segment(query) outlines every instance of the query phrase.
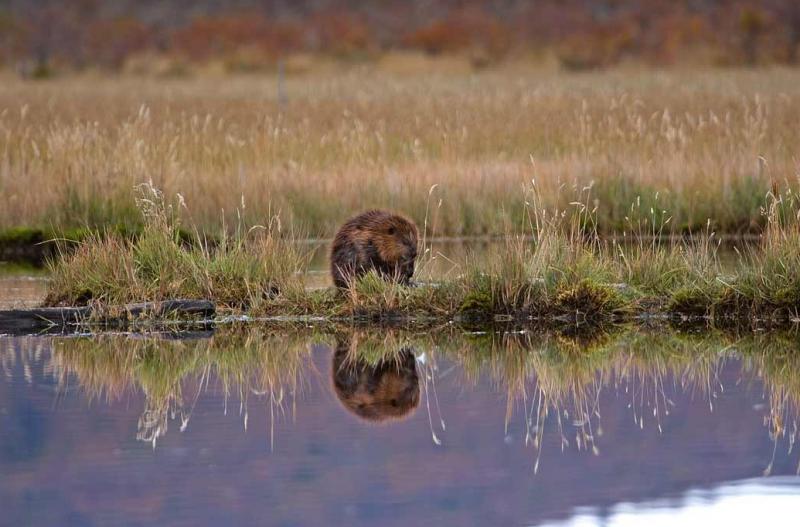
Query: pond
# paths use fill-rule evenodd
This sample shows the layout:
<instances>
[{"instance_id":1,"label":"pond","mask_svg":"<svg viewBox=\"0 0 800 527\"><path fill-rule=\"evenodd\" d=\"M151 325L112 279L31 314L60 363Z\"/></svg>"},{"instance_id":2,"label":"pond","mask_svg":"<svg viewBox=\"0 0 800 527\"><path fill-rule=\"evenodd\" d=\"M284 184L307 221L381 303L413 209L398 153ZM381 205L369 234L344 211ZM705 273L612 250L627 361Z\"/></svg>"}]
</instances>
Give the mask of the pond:
<instances>
[{"instance_id":1,"label":"pond","mask_svg":"<svg viewBox=\"0 0 800 527\"><path fill-rule=\"evenodd\" d=\"M752 523L792 517L800 500L799 453L794 450L800 395L800 337L794 333L685 332L678 329L623 327L595 334L514 330L476 332L452 327L387 329L249 326L208 328L186 333L0 337L0 499L3 525L515 525L700 525Z\"/></svg>"},{"instance_id":2,"label":"pond","mask_svg":"<svg viewBox=\"0 0 800 527\"><path fill-rule=\"evenodd\" d=\"M7 309L39 306L46 293L47 282L45 270L28 266L19 266L0 262L0 309Z\"/></svg>"}]
</instances>

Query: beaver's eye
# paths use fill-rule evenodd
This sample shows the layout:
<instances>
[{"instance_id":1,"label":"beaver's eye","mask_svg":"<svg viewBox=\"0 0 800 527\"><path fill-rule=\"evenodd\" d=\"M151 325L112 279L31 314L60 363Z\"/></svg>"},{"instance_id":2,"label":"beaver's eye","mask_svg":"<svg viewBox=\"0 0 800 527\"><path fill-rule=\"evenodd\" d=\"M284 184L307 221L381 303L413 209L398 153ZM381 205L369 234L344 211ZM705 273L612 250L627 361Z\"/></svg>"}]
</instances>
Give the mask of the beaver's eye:
<instances>
[{"instance_id":1,"label":"beaver's eye","mask_svg":"<svg viewBox=\"0 0 800 527\"><path fill-rule=\"evenodd\" d=\"M394 227L389 227L388 231L387 231L389 235L395 235L396 231Z\"/></svg>"}]
</instances>

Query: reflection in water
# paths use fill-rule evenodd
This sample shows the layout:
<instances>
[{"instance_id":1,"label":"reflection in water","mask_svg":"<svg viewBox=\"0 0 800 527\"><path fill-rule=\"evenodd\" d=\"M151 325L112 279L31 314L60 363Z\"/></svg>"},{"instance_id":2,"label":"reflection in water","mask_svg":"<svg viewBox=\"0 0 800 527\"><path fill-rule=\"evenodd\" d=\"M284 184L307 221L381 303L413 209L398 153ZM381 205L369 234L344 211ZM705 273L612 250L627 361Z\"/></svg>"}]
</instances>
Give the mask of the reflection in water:
<instances>
[{"instance_id":1,"label":"reflection in water","mask_svg":"<svg viewBox=\"0 0 800 527\"><path fill-rule=\"evenodd\" d=\"M308 328L284 331L239 327L180 341L169 335L110 335L92 338L0 338L0 502L16 504L8 517L20 524L82 524L62 516L34 522L29 511L85 511L100 524L224 524L213 512L225 507L242 524L259 524L246 511L270 511L287 524L298 521L292 507L303 506L304 525L389 525L464 524L481 513L479 524L528 524L572 518L602 524L607 518L623 518L620 502L639 503L632 514L641 520L667 496L667 508L688 507L680 499L689 490L765 474L790 474L795 470L800 368L797 334L680 333L654 329L620 328L613 333L582 336L554 333L385 330L343 330L333 333ZM108 519L94 509L106 497ZM205 494L198 481L214 481L213 490ZM496 511L516 511L494 523ZM155 506L161 517L144 514ZM341 406L360 418L342 415ZM117 513L139 514L134 521Z\"/></svg>"},{"instance_id":2,"label":"reflection in water","mask_svg":"<svg viewBox=\"0 0 800 527\"><path fill-rule=\"evenodd\" d=\"M790 450L798 434L798 409L800 405L800 361L795 334L737 336L724 333L687 334L633 329L583 338L552 333L523 332L462 334L453 331L423 335L389 330L328 335L306 331L271 333L255 330L221 331L209 338L183 340L118 336L56 340L46 368L66 391L74 378L90 399L119 400L137 389L144 394L145 405L139 418L137 438L154 444L167 433L171 420L185 431L198 397L214 383L228 399L236 400L245 429L248 421L248 401L253 397L267 402L270 418L270 436L274 434L275 419L293 407L308 371L312 343L334 342L330 386L343 407L364 420L378 422L409 417L420 403L422 387L433 441L439 443L431 415L439 410L435 389L438 355L458 364L468 382L486 375L506 397L505 426L520 412L525 442L535 449L534 471L538 470L546 429L555 426L563 449L572 447L600 454L602 427L601 393L609 388L624 400L637 427L654 426L660 431L673 405L668 393L675 388L701 398L712 412L716 397L725 389L717 375L730 356L741 360L743 381L763 380L770 409L764 420L774 445L786 439ZM8 373L15 354L6 352L0 356ZM27 353L42 354L35 345ZM437 416L444 432L444 420Z\"/></svg>"},{"instance_id":3,"label":"reflection in water","mask_svg":"<svg viewBox=\"0 0 800 527\"><path fill-rule=\"evenodd\" d=\"M157 440L166 434L170 420L179 420L181 432L187 428L196 401L212 380L221 388L226 400L232 395L239 399L239 411L246 429L248 420L248 400L252 394L268 401L273 432L275 415L285 410L286 402L293 399L302 383L303 359L309 352L307 341L300 336L268 335L256 331L250 332L235 331L216 335L207 339L140 338L119 336L55 340L51 368L63 389L67 389L72 375L90 399L120 400L133 390L141 390L145 397L145 406L138 423L137 439L156 445Z\"/></svg>"},{"instance_id":4,"label":"reflection in water","mask_svg":"<svg viewBox=\"0 0 800 527\"><path fill-rule=\"evenodd\" d=\"M713 332L694 334L633 330L619 335L595 335L589 340L550 334L521 333L517 334L491 334L483 336L483 353L475 356L467 348L460 356L466 370L475 374L485 370L508 392L507 423L516 405L522 406L525 417L526 444L532 444L537 453L533 471L538 470L546 423L554 421L560 437L562 451L572 445L580 450L587 449L599 455L598 437L602 435L601 409L599 403L603 390L611 388L616 395L625 399L632 418L641 429L650 424L662 432L662 422L670 413L673 404L668 394L677 390L694 395L707 403L709 411L713 411L716 398L725 388L717 375L731 357L742 360L742 379L748 382L761 380L769 400L770 411L764 421L774 446L786 438L790 452L798 434L798 410L800 406L800 356L795 352L799 345L795 334L766 335L760 334L742 336ZM765 475L771 472L771 464L765 468Z\"/></svg>"},{"instance_id":5,"label":"reflection in water","mask_svg":"<svg viewBox=\"0 0 800 527\"><path fill-rule=\"evenodd\" d=\"M368 353L359 352L358 338L355 334L338 338L336 348L333 355L332 374L333 388L339 400L346 409L355 415L368 421L378 422L406 417L418 406L420 397L419 378L414 354L410 348L404 347L391 353L381 352L370 361Z\"/></svg>"},{"instance_id":6,"label":"reflection in water","mask_svg":"<svg viewBox=\"0 0 800 527\"><path fill-rule=\"evenodd\" d=\"M767 516L784 520L796 516L798 484L796 478L757 479L738 481L710 489L692 489L676 500L656 500L640 503L619 503L607 511L599 511L584 507L567 520L544 524L540 527L621 527L645 525L649 527L697 525L721 525L728 526L762 524Z\"/></svg>"},{"instance_id":7,"label":"reflection in water","mask_svg":"<svg viewBox=\"0 0 800 527\"><path fill-rule=\"evenodd\" d=\"M718 352L719 346L701 346L676 334L631 332L623 335L594 334L590 340L558 335L519 334L493 336L490 356L501 364L502 368L489 367L508 391L508 421L516 402L525 413L526 439L536 450L534 472L538 471L543 446L542 439L548 423L554 423L561 441L562 451L572 445L579 450L588 450L596 455L600 453L598 439L603 434L600 403L602 392L610 387L619 398L625 399L632 418L641 429L650 424L662 432L662 419L669 414L671 405L665 385L667 378L683 391L699 394L712 405L716 371L723 366L726 354Z\"/></svg>"}]
</instances>

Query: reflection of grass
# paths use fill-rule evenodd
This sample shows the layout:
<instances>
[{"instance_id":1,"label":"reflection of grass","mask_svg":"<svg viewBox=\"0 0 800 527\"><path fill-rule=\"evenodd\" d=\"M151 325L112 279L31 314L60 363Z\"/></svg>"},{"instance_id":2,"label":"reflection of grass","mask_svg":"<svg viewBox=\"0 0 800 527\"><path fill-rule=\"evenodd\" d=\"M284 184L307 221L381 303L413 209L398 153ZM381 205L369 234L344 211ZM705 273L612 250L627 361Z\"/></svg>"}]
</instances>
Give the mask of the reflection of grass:
<instances>
[{"instance_id":1,"label":"reflection of grass","mask_svg":"<svg viewBox=\"0 0 800 527\"><path fill-rule=\"evenodd\" d=\"M579 448L595 450L601 425L600 392L612 389L628 400L633 417L640 426L660 426L671 410L670 390L675 388L692 393L713 404L712 398L719 385L718 372L729 357L744 356L744 370L763 382L770 401L770 412L766 422L775 441L786 436L794 438L800 412L800 366L797 362L797 336L791 333L747 334L742 335L714 330L686 333L660 329L644 330L635 326L622 326L612 330L573 334L556 332L462 333L453 328L425 333L391 330L379 331L364 329L349 334L352 358L374 364L390 359L402 348L414 349L428 356L422 376L426 383L435 379L436 358L444 357L459 364L468 382L486 375L507 397L506 419L510 421L515 412L522 412L527 440L539 448L547 424L553 420L565 446L573 442Z\"/></svg>"},{"instance_id":2,"label":"reflection of grass","mask_svg":"<svg viewBox=\"0 0 800 527\"><path fill-rule=\"evenodd\" d=\"M796 333L782 333L777 335L765 334L752 336L737 343L737 350L745 357L745 369L764 379L765 391L769 398L770 406L770 414L766 420L771 430L773 441L788 435L793 442L800 426L800 355L796 352L800 346L800 339Z\"/></svg>"},{"instance_id":3,"label":"reflection of grass","mask_svg":"<svg viewBox=\"0 0 800 527\"><path fill-rule=\"evenodd\" d=\"M420 340L413 335L404 332L391 330L383 332L372 331L362 328L353 328L337 333L336 338L337 348L341 347L346 353L346 358L350 361L359 361L371 366L375 366L383 362L394 361L402 349L412 349Z\"/></svg>"},{"instance_id":4,"label":"reflection of grass","mask_svg":"<svg viewBox=\"0 0 800 527\"><path fill-rule=\"evenodd\" d=\"M710 399L718 387L717 371L733 352L744 358L743 370L762 382L769 399L770 411L765 420L773 440L788 439L790 448L796 439L800 422L800 359L797 354L798 338L794 333L747 334L743 336L715 331L699 333L676 333L668 331L646 331L630 328L615 335L604 334L589 341L550 334L536 335L491 336L477 340L479 354L469 344L457 353L457 358L471 377L485 371L509 392L508 419L517 403L522 407L530 440L539 448L547 417L553 416L564 443L574 440L578 448L596 449L596 431L601 424L599 404L600 390L611 389L627 395L636 422L643 426L646 422L659 427L670 410L666 381L670 380L682 389Z\"/></svg>"},{"instance_id":5,"label":"reflection of grass","mask_svg":"<svg viewBox=\"0 0 800 527\"><path fill-rule=\"evenodd\" d=\"M237 332L233 331L204 340L169 340L112 336L87 339L57 341L53 357L56 372L65 383L69 375L75 375L81 387L93 398L118 399L129 390L141 389L145 396L146 404L139 426L139 439L154 441L166 432L169 418L180 415L184 427L191 415L192 401L206 387L211 375L219 381L226 396L237 395L244 405L250 393L267 395L271 404L282 404L284 397L295 393L302 377L301 365L309 349L305 339L269 336L256 332ZM194 387L189 397L184 392L189 385Z\"/></svg>"},{"instance_id":6,"label":"reflection of grass","mask_svg":"<svg viewBox=\"0 0 800 527\"><path fill-rule=\"evenodd\" d=\"M415 352L422 386L421 403L427 412L435 438L433 414L439 411L436 387L439 361L444 358L459 365L468 384L483 376L507 394L506 418L509 424L516 413L521 411L528 440L539 447L546 426L557 426L563 441L591 450L597 448L601 391L614 390L627 400L638 424L659 427L670 409L668 382L709 400L718 388L717 373L729 356L742 356L745 376L762 380L771 406L766 422L774 440L795 435L800 411L800 364L797 355L798 337L792 333L742 334L714 331L686 333L626 326L616 327L610 332L573 333L544 332L468 333L451 326L435 331L333 327L321 332L309 329L257 330L244 328L221 331L206 340L168 340L111 336L88 339L56 340L51 368L64 382L73 374L84 391L94 398L120 399L130 390L142 390L146 400L139 431L140 439L153 441L165 433L171 418L180 417L182 427L188 422L195 397L214 379L226 397L239 397L246 412L248 398L265 396L274 412L299 390L311 342L327 342L332 350L346 342L347 363L374 366L395 361L402 349ZM7 372L12 367L14 351L0 351Z\"/></svg>"}]
</instances>

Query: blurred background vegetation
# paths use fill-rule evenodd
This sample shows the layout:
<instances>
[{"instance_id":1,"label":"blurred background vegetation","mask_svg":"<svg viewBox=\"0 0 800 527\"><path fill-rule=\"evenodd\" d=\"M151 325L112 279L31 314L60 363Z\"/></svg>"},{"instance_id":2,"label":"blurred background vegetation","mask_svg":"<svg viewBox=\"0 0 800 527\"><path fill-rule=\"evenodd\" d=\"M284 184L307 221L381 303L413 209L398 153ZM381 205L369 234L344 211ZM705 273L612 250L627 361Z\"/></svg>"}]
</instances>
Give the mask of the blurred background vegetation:
<instances>
[{"instance_id":1,"label":"blurred background vegetation","mask_svg":"<svg viewBox=\"0 0 800 527\"><path fill-rule=\"evenodd\" d=\"M271 70L284 58L288 67L303 69L318 57L349 61L377 60L391 52L404 51L433 56L457 54L468 58L473 67L480 68L515 57L554 62L566 69L590 69L628 62L664 65L678 63L726 65L753 64L796 64L800 55L800 2L793 0L386 0L374 3L354 0L234 0L230 1L146 0L0 0L0 63L26 77L45 77L59 71L93 68L144 73L178 74L196 66L211 66L228 71Z\"/></svg>"}]
</instances>

